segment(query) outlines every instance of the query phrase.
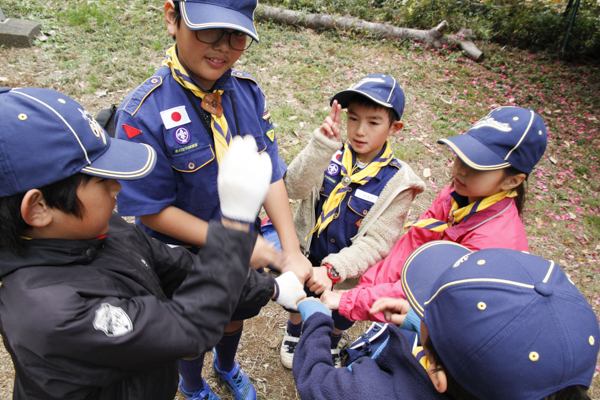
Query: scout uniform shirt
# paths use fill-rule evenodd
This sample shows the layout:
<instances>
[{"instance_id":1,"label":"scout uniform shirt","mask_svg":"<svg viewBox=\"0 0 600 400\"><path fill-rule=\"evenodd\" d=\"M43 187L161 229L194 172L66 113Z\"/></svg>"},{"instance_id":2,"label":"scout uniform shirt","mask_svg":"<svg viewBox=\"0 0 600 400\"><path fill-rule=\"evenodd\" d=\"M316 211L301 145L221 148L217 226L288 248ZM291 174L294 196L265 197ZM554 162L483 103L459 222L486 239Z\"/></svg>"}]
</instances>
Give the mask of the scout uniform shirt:
<instances>
[{"instance_id":1,"label":"scout uniform shirt","mask_svg":"<svg viewBox=\"0 0 600 400\"><path fill-rule=\"evenodd\" d=\"M116 138L150 144L157 152L156 168L144 179L136 181L121 181L122 189L118 197L118 209L120 214L126 216L136 216L136 222L150 235L164 242L174 244L185 244L173 238L155 231L143 225L137 216L157 213L169 206L175 206L205 221L221 218L219 197L217 190L218 165L212 131L207 130L201 118L211 117L201 109L201 100L175 81L168 66L164 66L126 97L116 113ZM267 151L271 159L273 168L271 183L282 178L287 167L279 155L273 127L264 94L256 81L249 75L242 72L229 70L215 83L214 88L223 91L221 104L231 135L254 135L259 152ZM197 111L190 101L194 101Z\"/></svg>"},{"instance_id":2,"label":"scout uniform shirt","mask_svg":"<svg viewBox=\"0 0 600 400\"><path fill-rule=\"evenodd\" d=\"M336 253L352 244L351 239L357 234L360 224L369 211L388 182L401 168L401 164L394 158L385 166L380 169L376 176L364 185L351 183L348 193L342 201L338 209L337 217L317 236L317 232L313 233L310 249L310 258L314 265L319 265L327 255ZM335 153L325 173L320 193L316 214L319 217L325 202L336 185L342 181L341 162L343 155L343 148ZM385 145L381 151L374 159L379 158L385 149ZM356 154L353 154L353 166L356 162Z\"/></svg>"}]
</instances>

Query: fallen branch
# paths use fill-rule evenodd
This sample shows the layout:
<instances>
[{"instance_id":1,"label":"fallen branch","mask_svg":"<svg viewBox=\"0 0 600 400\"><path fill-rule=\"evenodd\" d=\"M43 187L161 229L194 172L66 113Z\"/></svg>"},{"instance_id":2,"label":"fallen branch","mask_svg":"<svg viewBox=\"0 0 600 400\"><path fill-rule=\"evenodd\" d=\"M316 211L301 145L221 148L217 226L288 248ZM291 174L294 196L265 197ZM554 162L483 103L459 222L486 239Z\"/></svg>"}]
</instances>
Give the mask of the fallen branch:
<instances>
[{"instance_id":1,"label":"fallen branch","mask_svg":"<svg viewBox=\"0 0 600 400\"><path fill-rule=\"evenodd\" d=\"M297 25L313 29L338 29L348 31L368 32L391 38L410 39L434 48L440 48L444 45L461 48L467 56L476 61L481 61L484 53L472 42L472 30L463 28L455 35L446 35L442 33L447 28L447 21L443 21L436 27L430 30L421 30L396 27L387 23L374 23L351 17L343 16L334 16L327 14L306 14L301 12L289 10L281 10L277 8L259 4L254 17L259 20L273 20L279 23L290 25Z\"/></svg>"}]
</instances>

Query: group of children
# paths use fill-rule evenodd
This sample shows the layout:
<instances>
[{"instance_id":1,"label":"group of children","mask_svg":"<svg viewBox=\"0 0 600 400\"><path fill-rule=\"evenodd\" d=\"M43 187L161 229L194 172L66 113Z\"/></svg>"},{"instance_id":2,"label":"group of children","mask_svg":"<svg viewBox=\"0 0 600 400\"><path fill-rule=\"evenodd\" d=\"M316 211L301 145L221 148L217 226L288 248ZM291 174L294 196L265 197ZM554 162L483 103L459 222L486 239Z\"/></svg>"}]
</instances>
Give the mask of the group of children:
<instances>
[{"instance_id":1,"label":"group of children","mask_svg":"<svg viewBox=\"0 0 600 400\"><path fill-rule=\"evenodd\" d=\"M264 93L251 75L230 68L258 37L252 20L257 0L167 0L164 9L167 31L175 40L161 68L127 96L116 113L116 139L111 139L83 107L63 94L45 89L0 89L0 319L3 338L15 366L14 399L173 399L177 389L189 399L218 399L202 376L204 353L213 350L213 369L237 400L257 399L254 386L235 358L245 319L252 318L271 299L291 312L280 351L283 365L292 369L301 399L375 398L584 399L595 368L600 333L597 319L585 299L556 264L529 254L521 213L527 178L546 150L547 134L543 121L534 111L517 107L499 107L473 125L465 135L439 140L455 152L452 180L418 221L406 221L412 201L426 186L407 164L395 158L388 138L403 128L404 92L391 75L372 74L332 98L330 114L288 168L279 156L274 128ZM340 336L357 320L377 320L359 340L340 352ZM277 233L278 246L261 237L258 213L263 205ZM343 140L340 129L342 109L347 112L347 138ZM288 198L302 200L293 218ZM119 214L136 216L136 225L126 224ZM283 273L274 279L264 268L279 269Z\"/></svg>"}]
</instances>

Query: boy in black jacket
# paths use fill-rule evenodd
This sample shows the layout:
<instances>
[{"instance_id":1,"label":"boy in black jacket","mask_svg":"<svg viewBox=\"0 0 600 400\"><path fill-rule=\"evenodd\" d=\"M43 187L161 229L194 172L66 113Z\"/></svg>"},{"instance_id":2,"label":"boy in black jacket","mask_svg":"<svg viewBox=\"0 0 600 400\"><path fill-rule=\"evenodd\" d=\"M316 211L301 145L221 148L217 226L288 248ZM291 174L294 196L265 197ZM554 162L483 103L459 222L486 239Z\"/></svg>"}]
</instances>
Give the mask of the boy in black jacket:
<instances>
[{"instance_id":1,"label":"boy in black jacket","mask_svg":"<svg viewBox=\"0 0 600 400\"><path fill-rule=\"evenodd\" d=\"M246 232L249 225L243 216L255 213L262 203L270 182L270 159L258 154L252 139L235 139L224 159L219 179L219 191L223 203L223 224L210 224L207 244L197 256L179 247L172 248L151 238L113 213L121 180L142 178L154 168L156 154L152 147L109 138L95 120L74 100L53 90L0 88L0 320L4 342L15 366L14 399L174 399L178 381L177 360L183 356L206 353L220 339L236 306L262 305L272 298L283 304L295 303L294 293L303 293L302 286L291 272L276 281L249 268L249 261L257 236ZM240 191L251 191L255 196L238 196ZM245 198L242 205L235 198Z\"/></svg>"}]
</instances>

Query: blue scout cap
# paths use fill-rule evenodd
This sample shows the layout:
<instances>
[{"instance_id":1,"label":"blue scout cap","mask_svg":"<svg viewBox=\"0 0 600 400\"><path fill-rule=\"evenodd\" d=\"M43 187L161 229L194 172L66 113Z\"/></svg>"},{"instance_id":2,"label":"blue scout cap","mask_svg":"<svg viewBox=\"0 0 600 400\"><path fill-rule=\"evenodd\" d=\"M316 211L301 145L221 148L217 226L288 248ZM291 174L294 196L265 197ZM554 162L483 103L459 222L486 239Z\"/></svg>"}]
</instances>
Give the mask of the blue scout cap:
<instances>
[{"instance_id":1,"label":"blue scout cap","mask_svg":"<svg viewBox=\"0 0 600 400\"><path fill-rule=\"evenodd\" d=\"M149 146L110 138L104 130L88 112L78 103L65 95L50 89L30 88L17 89L0 88L0 198L42 187L67 178L80 172L85 174L120 180L132 180L144 177L153 169L156 162L156 152Z\"/></svg>"},{"instance_id":2,"label":"blue scout cap","mask_svg":"<svg viewBox=\"0 0 600 400\"><path fill-rule=\"evenodd\" d=\"M258 0L179 0L180 6L181 16L187 28L191 30L200 30L216 28L234 29L245 33L259 43L259 38L254 25L254 12L258 4Z\"/></svg>"},{"instance_id":3,"label":"blue scout cap","mask_svg":"<svg viewBox=\"0 0 600 400\"><path fill-rule=\"evenodd\" d=\"M532 110L518 107L499 107L473 125L466 134L438 140L438 142L448 145L465 164L474 169L484 171L504 169L511 166L524 173L529 174L544 154L547 143L547 129L541 117Z\"/></svg>"},{"instance_id":4,"label":"blue scout cap","mask_svg":"<svg viewBox=\"0 0 600 400\"><path fill-rule=\"evenodd\" d=\"M480 399L539 399L570 386L579 385L589 387L594 373L599 349L600 329L597 318L587 301L558 265L551 261L523 252L505 249L486 249L474 252L458 244L447 241L434 241L421 246L411 254L405 263L401 279L406 296L414 310L423 320L435 348L450 374L469 392Z\"/></svg>"},{"instance_id":5,"label":"blue scout cap","mask_svg":"<svg viewBox=\"0 0 600 400\"><path fill-rule=\"evenodd\" d=\"M405 98L403 90L392 76L376 73L367 76L351 87L334 95L330 102L330 106L335 99L343 108L347 108L351 97L356 93L364 96L376 103L386 108L391 108L398 114L398 121L402 116L405 104Z\"/></svg>"}]
</instances>

